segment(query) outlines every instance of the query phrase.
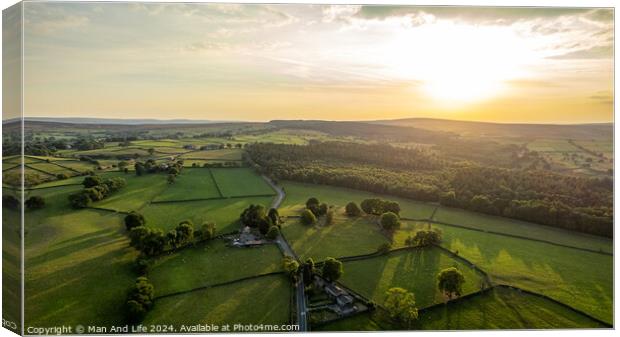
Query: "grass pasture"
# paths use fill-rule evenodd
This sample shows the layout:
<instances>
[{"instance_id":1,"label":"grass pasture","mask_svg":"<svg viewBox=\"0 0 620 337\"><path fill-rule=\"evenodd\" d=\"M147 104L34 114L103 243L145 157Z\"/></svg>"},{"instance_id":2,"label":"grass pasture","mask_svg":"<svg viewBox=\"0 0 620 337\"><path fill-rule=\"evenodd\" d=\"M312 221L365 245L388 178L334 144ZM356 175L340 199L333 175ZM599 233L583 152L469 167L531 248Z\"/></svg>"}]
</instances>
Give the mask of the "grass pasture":
<instances>
[{"instance_id":1,"label":"grass pasture","mask_svg":"<svg viewBox=\"0 0 620 337\"><path fill-rule=\"evenodd\" d=\"M152 199L160 195L168 185L167 180L167 175L163 174L148 174L141 176L137 176L133 174L127 174L115 172L100 175L103 177L109 177L118 176L124 178L128 184L125 187L109 196L109 197L92 205L98 207L127 212L134 210L138 210L150 203Z\"/></svg>"},{"instance_id":2,"label":"grass pasture","mask_svg":"<svg viewBox=\"0 0 620 337\"><path fill-rule=\"evenodd\" d=\"M290 306L290 283L287 277L282 275L273 275L244 281L220 287L187 293L182 295L165 298L157 300L153 309L144 320L144 324L173 324L177 327L181 324L189 325L202 324L232 324L251 324L286 324L289 318Z\"/></svg>"},{"instance_id":3,"label":"grass pasture","mask_svg":"<svg viewBox=\"0 0 620 337\"><path fill-rule=\"evenodd\" d=\"M613 256L594 253L532 241L452 227L435 225L443 230L443 246L467 259L489 274L494 283L514 285L524 289L543 294L607 322L612 322L613 294Z\"/></svg>"},{"instance_id":4,"label":"grass pasture","mask_svg":"<svg viewBox=\"0 0 620 337\"><path fill-rule=\"evenodd\" d=\"M222 197L209 170L205 168L200 168L198 169L186 169L178 176L173 184L169 184L162 193L156 196L152 201L171 201L192 200Z\"/></svg>"},{"instance_id":5,"label":"grass pasture","mask_svg":"<svg viewBox=\"0 0 620 337\"><path fill-rule=\"evenodd\" d=\"M212 200L171 203L153 204L149 204L139 211L145 216L148 226L160 228L166 231L174 228L180 222L187 219L191 220L196 226L200 226L204 222L215 222L217 233L226 233L240 228L238 222L241 212L251 204L261 204L268 208L272 201L272 197L254 197L252 198L243 198Z\"/></svg>"},{"instance_id":6,"label":"grass pasture","mask_svg":"<svg viewBox=\"0 0 620 337\"><path fill-rule=\"evenodd\" d=\"M149 278L156 288L158 296L193 289L200 287L236 280L243 278L282 270L282 257L277 245L268 245L250 248L228 247L223 240L214 240L209 242L181 250L177 253L158 258L149 273Z\"/></svg>"},{"instance_id":7,"label":"grass pasture","mask_svg":"<svg viewBox=\"0 0 620 337\"><path fill-rule=\"evenodd\" d=\"M339 257L368 254L375 252L380 245L388 242L387 238L382 234L376 225L364 218L350 219L341 215L335 217L335 223L329 226L308 226L301 223L298 219L290 218L282 225L282 232L300 258L304 260L311 257L316 261L321 261L328 257L338 258Z\"/></svg>"},{"instance_id":8,"label":"grass pasture","mask_svg":"<svg viewBox=\"0 0 620 337\"><path fill-rule=\"evenodd\" d=\"M508 218L487 215L454 208L443 207L439 207L433 219L437 221L459 225L487 231L490 231L550 241L555 243L605 252L613 252L613 241L607 238L570 231L548 226L540 225Z\"/></svg>"},{"instance_id":9,"label":"grass pasture","mask_svg":"<svg viewBox=\"0 0 620 337\"><path fill-rule=\"evenodd\" d=\"M41 162L39 163L27 164L28 166L37 170L39 170L49 173L47 174L55 175L63 173L68 175L70 176L78 174L78 173L72 170L62 166L51 163Z\"/></svg>"},{"instance_id":10,"label":"grass pasture","mask_svg":"<svg viewBox=\"0 0 620 337\"><path fill-rule=\"evenodd\" d=\"M252 170L248 168L221 168L219 169L210 169L223 196L228 197L276 195L275 191L256 173Z\"/></svg>"},{"instance_id":11,"label":"grass pasture","mask_svg":"<svg viewBox=\"0 0 620 337\"><path fill-rule=\"evenodd\" d=\"M216 150L194 151L179 156L184 159L199 159L217 161L241 161L242 149L218 149Z\"/></svg>"},{"instance_id":12,"label":"grass pasture","mask_svg":"<svg viewBox=\"0 0 620 337\"><path fill-rule=\"evenodd\" d=\"M586 328L604 328L605 326L592 319L546 299L509 288L495 288L493 290L477 296L458 301L447 306L439 306L424 312L420 315L419 324L421 329L430 330L465 330L488 329L555 329Z\"/></svg>"},{"instance_id":13,"label":"grass pasture","mask_svg":"<svg viewBox=\"0 0 620 337\"><path fill-rule=\"evenodd\" d=\"M97 325L106 325L117 324L124 319L122 310L127 290L135 278L131 267L137 253L129 247L122 225L122 218L117 215L93 210L65 211L66 207L52 207L32 212L26 218L25 286L26 326L40 326L45 327L66 324L81 324L85 322ZM59 204L54 198L66 198L66 191L53 196L47 191L50 204ZM97 289L95 297L92 289Z\"/></svg>"},{"instance_id":14,"label":"grass pasture","mask_svg":"<svg viewBox=\"0 0 620 337\"><path fill-rule=\"evenodd\" d=\"M394 252L387 255L354 261L344 262L344 274L340 281L345 285L379 304L383 304L385 300L385 292L392 287L400 287L414 293L417 306L421 308L443 302L445 297L437 290L436 275L442 270L449 267L456 267L463 273L465 280L463 287L463 295L479 291L483 283L482 276L473 269L452 257L438 248L432 248Z\"/></svg>"}]
</instances>

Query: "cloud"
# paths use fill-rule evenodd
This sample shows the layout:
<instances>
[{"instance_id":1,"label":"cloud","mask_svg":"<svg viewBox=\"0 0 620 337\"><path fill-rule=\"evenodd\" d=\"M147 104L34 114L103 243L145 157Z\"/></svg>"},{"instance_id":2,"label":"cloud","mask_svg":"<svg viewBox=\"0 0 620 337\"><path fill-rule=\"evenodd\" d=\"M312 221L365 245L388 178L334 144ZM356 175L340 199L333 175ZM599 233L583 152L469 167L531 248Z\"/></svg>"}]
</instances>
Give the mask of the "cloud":
<instances>
[{"instance_id":1,"label":"cloud","mask_svg":"<svg viewBox=\"0 0 620 337\"><path fill-rule=\"evenodd\" d=\"M611 59L613 55L613 47L610 45L606 45L604 46L595 46L590 48L577 50L569 52L559 55L552 56L547 58L554 59L564 60L575 59Z\"/></svg>"},{"instance_id":2,"label":"cloud","mask_svg":"<svg viewBox=\"0 0 620 337\"><path fill-rule=\"evenodd\" d=\"M71 7L59 6L52 3L45 4L41 3L29 4L24 7L25 25L27 29L35 33L40 34L47 35L70 29L74 29L86 26L90 21L89 17L79 11L71 10Z\"/></svg>"},{"instance_id":3,"label":"cloud","mask_svg":"<svg viewBox=\"0 0 620 337\"><path fill-rule=\"evenodd\" d=\"M362 7L358 5L329 5L322 8L323 22L343 22L347 23L359 12Z\"/></svg>"},{"instance_id":4,"label":"cloud","mask_svg":"<svg viewBox=\"0 0 620 337\"><path fill-rule=\"evenodd\" d=\"M418 15L422 13L430 14L439 19L447 19L461 21L474 22L478 24L511 24L519 21L537 19L547 19L573 15L589 15L592 19L601 20L608 19L610 10L596 10L577 8L554 8L532 7L469 7L449 6L431 7L409 6L381 6L370 5L366 6L362 6L357 15L359 18L372 19L383 19L397 16Z\"/></svg>"},{"instance_id":5,"label":"cloud","mask_svg":"<svg viewBox=\"0 0 620 337\"><path fill-rule=\"evenodd\" d=\"M609 92L605 91L600 91L589 97L592 100L596 101L601 104L612 104L614 103L614 99L613 95Z\"/></svg>"}]
</instances>

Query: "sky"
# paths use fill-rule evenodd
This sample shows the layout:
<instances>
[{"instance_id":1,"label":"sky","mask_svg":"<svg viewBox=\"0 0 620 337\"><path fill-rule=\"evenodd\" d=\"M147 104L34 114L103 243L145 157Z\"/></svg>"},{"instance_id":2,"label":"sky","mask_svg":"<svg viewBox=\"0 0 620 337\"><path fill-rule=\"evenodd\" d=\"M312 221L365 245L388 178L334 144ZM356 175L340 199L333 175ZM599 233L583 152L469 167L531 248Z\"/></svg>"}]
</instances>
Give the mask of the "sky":
<instances>
[{"instance_id":1,"label":"sky","mask_svg":"<svg viewBox=\"0 0 620 337\"><path fill-rule=\"evenodd\" d=\"M373 6L317 5L268 5L152 3L43 3L24 3L24 114L28 116L235 120L265 121L275 119L365 120L423 117L502 122L561 123L608 122L613 120L613 13L612 9Z\"/></svg>"}]
</instances>

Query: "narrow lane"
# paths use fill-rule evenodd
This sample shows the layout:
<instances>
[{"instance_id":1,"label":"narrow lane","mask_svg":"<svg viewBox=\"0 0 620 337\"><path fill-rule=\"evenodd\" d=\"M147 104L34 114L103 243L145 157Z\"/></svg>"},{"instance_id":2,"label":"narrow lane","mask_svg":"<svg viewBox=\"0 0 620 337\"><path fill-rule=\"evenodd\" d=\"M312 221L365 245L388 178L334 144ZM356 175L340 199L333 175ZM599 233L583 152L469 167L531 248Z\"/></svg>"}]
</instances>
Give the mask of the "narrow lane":
<instances>
[{"instance_id":1,"label":"narrow lane","mask_svg":"<svg viewBox=\"0 0 620 337\"><path fill-rule=\"evenodd\" d=\"M297 322L299 326L299 331L303 332L308 331L307 324L307 305L305 296L303 278L300 278L296 284L296 292ZM271 179L264 175L263 174L263 179L277 192L277 196L273 200L271 207L277 209L284 199L285 193L283 189L275 184ZM292 257L298 261L298 258L286 240L280 234L276 240L276 242L284 255Z\"/></svg>"}]
</instances>

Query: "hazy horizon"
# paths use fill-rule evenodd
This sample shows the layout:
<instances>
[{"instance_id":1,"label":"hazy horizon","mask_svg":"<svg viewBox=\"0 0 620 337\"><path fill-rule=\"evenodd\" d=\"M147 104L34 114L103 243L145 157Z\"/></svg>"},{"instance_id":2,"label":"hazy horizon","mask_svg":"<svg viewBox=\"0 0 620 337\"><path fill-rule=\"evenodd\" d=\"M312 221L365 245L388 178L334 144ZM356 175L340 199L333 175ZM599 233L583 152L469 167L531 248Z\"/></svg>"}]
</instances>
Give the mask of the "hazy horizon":
<instances>
[{"instance_id":1,"label":"hazy horizon","mask_svg":"<svg viewBox=\"0 0 620 337\"><path fill-rule=\"evenodd\" d=\"M366 120L413 118L431 118L485 122L563 124L613 122L613 13L612 9L576 8L426 7L410 6L273 4L269 5L154 3L24 3L24 104L24 116L131 118L136 119L183 119L265 121L277 119Z\"/></svg>"}]
</instances>

